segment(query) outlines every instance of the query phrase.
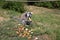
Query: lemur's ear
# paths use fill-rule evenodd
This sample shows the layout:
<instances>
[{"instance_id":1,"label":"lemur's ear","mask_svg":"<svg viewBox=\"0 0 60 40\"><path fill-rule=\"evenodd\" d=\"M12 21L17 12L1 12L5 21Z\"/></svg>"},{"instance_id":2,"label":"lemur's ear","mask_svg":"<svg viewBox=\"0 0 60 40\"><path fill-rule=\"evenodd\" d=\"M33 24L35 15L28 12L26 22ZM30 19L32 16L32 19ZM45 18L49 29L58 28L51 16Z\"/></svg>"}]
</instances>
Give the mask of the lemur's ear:
<instances>
[{"instance_id":1,"label":"lemur's ear","mask_svg":"<svg viewBox=\"0 0 60 40\"><path fill-rule=\"evenodd\" d=\"M33 14L33 12L30 13Z\"/></svg>"}]
</instances>

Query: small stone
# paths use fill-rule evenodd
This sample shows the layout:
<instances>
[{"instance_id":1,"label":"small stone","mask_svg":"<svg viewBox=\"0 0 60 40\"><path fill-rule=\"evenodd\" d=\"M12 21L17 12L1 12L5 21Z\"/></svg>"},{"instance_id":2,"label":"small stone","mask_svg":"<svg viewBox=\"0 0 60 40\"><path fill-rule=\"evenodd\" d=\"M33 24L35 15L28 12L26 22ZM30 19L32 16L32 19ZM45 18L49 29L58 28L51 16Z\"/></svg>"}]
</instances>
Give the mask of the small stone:
<instances>
[{"instance_id":1,"label":"small stone","mask_svg":"<svg viewBox=\"0 0 60 40\"><path fill-rule=\"evenodd\" d=\"M39 37L34 38L37 40L38 38Z\"/></svg>"}]
</instances>

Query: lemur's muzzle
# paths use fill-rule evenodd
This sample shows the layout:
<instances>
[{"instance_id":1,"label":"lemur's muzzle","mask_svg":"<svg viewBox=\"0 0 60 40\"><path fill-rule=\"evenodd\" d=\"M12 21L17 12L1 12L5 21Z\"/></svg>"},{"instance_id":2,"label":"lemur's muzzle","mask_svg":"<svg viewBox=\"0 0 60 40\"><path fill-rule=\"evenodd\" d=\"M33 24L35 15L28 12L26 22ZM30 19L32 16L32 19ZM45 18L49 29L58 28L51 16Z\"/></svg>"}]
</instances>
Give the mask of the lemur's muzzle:
<instances>
[{"instance_id":1,"label":"lemur's muzzle","mask_svg":"<svg viewBox=\"0 0 60 40\"><path fill-rule=\"evenodd\" d=\"M28 21L26 21L26 25L30 25L32 21L30 17Z\"/></svg>"}]
</instances>

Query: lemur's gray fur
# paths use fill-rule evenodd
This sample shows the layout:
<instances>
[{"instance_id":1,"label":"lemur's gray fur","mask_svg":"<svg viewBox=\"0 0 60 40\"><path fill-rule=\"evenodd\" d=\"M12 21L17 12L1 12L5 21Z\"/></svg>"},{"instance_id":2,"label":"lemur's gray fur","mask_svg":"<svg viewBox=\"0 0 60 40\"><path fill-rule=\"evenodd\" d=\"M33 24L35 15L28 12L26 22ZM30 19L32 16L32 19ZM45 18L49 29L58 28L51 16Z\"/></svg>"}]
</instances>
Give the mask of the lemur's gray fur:
<instances>
[{"instance_id":1,"label":"lemur's gray fur","mask_svg":"<svg viewBox=\"0 0 60 40\"><path fill-rule=\"evenodd\" d=\"M17 19L21 24L26 25L30 25L28 23L32 22L27 20L29 19L30 16L30 19L32 15L31 12L27 12L23 13L20 17L21 18L14 18Z\"/></svg>"}]
</instances>

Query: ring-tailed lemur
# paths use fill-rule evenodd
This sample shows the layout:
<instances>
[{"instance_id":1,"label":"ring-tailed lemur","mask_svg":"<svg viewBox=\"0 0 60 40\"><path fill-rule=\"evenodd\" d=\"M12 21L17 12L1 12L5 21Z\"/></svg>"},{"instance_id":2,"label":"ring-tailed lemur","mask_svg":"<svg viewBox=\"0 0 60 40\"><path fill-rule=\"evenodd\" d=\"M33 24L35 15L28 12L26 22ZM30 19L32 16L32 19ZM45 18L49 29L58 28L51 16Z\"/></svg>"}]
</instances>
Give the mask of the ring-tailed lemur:
<instances>
[{"instance_id":1,"label":"ring-tailed lemur","mask_svg":"<svg viewBox=\"0 0 60 40\"><path fill-rule=\"evenodd\" d=\"M20 18L13 17L15 18L13 19L17 19L21 24L26 25L30 25L32 21L31 22L32 13L30 12L27 12L23 13L20 17Z\"/></svg>"},{"instance_id":2,"label":"ring-tailed lemur","mask_svg":"<svg viewBox=\"0 0 60 40\"><path fill-rule=\"evenodd\" d=\"M20 19L22 24L25 25L30 25L32 21L31 22L32 13L31 12L27 12L22 14Z\"/></svg>"}]
</instances>

